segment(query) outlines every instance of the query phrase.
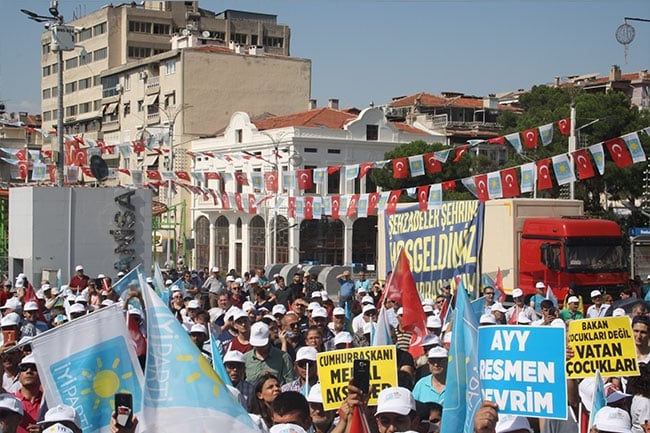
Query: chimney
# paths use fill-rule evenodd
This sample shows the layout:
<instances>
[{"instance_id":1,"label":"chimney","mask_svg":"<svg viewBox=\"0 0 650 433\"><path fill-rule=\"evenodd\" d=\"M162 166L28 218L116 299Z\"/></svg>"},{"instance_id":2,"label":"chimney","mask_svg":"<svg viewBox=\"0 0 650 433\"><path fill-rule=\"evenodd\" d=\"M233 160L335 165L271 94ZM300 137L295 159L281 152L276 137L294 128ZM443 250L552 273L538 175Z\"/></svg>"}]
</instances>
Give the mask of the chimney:
<instances>
[{"instance_id":1,"label":"chimney","mask_svg":"<svg viewBox=\"0 0 650 433\"><path fill-rule=\"evenodd\" d=\"M334 99L330 98L332 99L328 99L328 108L336 110L340 109L339 108L339 99Z\"/></svg>"},{"instance_id":2,"label":"chimney","mask_svg":"<svg viewBox=\"0 0 650 433\"><path fill-rule=\"evenodd\" d=\"M620 81L621 79L621 71L619 66L617 65L613 65L610 69L609 76L609 81Z\"/></svg>"},{"instance_id":3,"label":"chimney","mask_svg":"<svg viewBox=\"0 0 650 433\"><path fill-rule=\"evenodd\" d=\"M555 76L554 79L553 84L554 82L554 87L559 87L560 85L560 78L559 76Z\"/></svg>"},{"instance_id":4,"label":"chimney","mask_svg":"<svg viewBox=\"0 0 650 433\"><path fill-rule=\"evenodd\" d=\"M308 109L311 110L316 109L317 107L317 100L315 99L311 99L309 100Z\"/></svg>"},{"instance_id":5,"label":"chimney","mask_svg":"<svg viewBox=\"0 0 650 433\"><path fill-rule=\"evenodd\" d=\"M249 55L258 56L262 56L264 53L264 47L260 45L250 45L248 51Z\"/></svg>"}]
</instances>

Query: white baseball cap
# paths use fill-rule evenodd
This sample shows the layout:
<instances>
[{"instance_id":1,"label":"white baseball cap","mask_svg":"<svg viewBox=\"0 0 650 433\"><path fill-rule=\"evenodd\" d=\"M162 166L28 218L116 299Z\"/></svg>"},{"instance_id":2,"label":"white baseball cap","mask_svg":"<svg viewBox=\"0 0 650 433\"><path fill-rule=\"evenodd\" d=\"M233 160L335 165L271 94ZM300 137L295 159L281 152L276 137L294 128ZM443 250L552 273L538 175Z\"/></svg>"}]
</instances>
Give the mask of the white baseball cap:
<instances>
[{"instance_id":1,"label":"white baseball cap","mask_svg":"<svg viewBox=\"0 0 650 433\"><path fill-rule=\"evenodd\" d=\"M75 267L75 271L79 271L84 269L82 265L78 265Z\"/></svg>"},{"instance_id":2,"label":"white baseball cap","mask_svg":"<svg viewBox=\"0 0 650 433\"><path fill-rule=\"evenodd\" d=\"M448 351L443 347L437 346L430 349L427 355L428 355L428 359L448 358Z\"/></svg>"},{"instance_id":3,"label":"white baseball cap","mask_svg":"<svg viewBox=\"0 0 650 433\"><path fill-rule=\"evenodd\" d=\"M515 288L512 292L512 297L515 298L522 297L523 295L523 291L519 288Z\"/></svg>"},{"instance_id":4,"label":"white baseball cap","mask_svg":"<svg viewBox=\"0 0 650 433\"><path fill-rule=\"evenodd\" d=\"M0 327L3 327L18 326L20 322L20 317L17 313L13 312L6 314L1 320L0 318Z\"/></svg>"},{"instance_id":5,"label":"white baseball cap","mask_svg":"<svg viewBox=\"0 0 650 433\"><path fill-rule=\"evenodd\" d=\"M312 302L308 304L307 310L310 311L311 311L317 308L320 308L320 304L317 302Z\"/></svg>"},{"instance_id":6,"label":"white baseball cap","mask_svg":"<svg viewBox=\"0 0 650 433\"><path fill-rule=\"evenodd\" d=\"M262 347L267 345L269 341L269 330L268 325L263 322L256 322L251 326L250 339L249 337L250 344L254 347Z\"/></svg>"},{"instance_id":7,"label":"white baseball cap","mask_svg":"<svg viewBox=\"0 0 650 433\"><path fill-rule=\"evenodd\" d=\"M275 315L277 314L284 315L286 314L286 308L284 305L280 304L277 304L273 306L272 310L272 314Z\"/></svg>"},{"instance_id":8,"label":"white baseball cap","mask_svg":"<svg viewBox=\"0 0 650 433\"><path fill-rule=\"evenodd\" d=\"M165 285L169 285L173 284L173 281L171 279L167 279L165 282ZM175 287L177 287L176 285Z\"/></svg>"},{"instance_id":9,"label":"white baseball cap","mask_svg":"<svg viewBox=\"0 0 650 433\"><path fill-rule=\"evenodd\" d=\"M627 315L626 311L622 308L615 308L612 313L612 317L623 317Z\"/></svg>"},{"instance_id":10,"label":"white baseball cap","mask_svg":"<svg viewBox=\"0 0 650 433\"><path fill-rule=\"evenodd\" d=\"M359 293L367 293L367 289L363 286L360 286L357 291Z\"/></svg>"},{"instance_id":11,"label":"white baseball cap","mask_svg":"<svg viewBox=\"0 0 650 433\"><path fill-rule=\"evenodd\" d=\"M422 341L422 345L425 346L429 346L440 345L441 343L440 337L435 334L431 333L424 336Z\"/></svg>"},{"instance_id":12,"label":"white baseball cap","mask_svg":"<svg viewBox=\"0 0 650 433\"><path fill-rule=\"evenodd\" d=\"M579 303L579 298L575 296L570 296L567 301L567 303Z\"/></svg>"},{"instance_id":13,"label":"white baseball cap","mask_svg":"<svg viewBox=\"0 0 650 433\"><path fill-rule=\"evenodd\" d=\"M241 352L237 350L228 350L224 356L223 360L224 364L229 362L233 362L245 364L245 355Z\"/></svg>"},{"instance_id":14,"label":"white baseball cap","mask_svg":"<svg viewBox=\"0 0 650 433\"><path fill-rule=\"evenodd\" d=\"M0 396L0 409L5 409L18 414L23 415L24 413L23 407L21 401L11 394L6 393L2 393Z\"/></svg>"},{"instance_id":15,"label":"white baseball cap","mask_svg":"<svg viewBox=\"0 0 650 433\"><path fill-rule=\"evenodd\" d=\"M590 294L590 297L593 298L603 295L602 294L599 290L592 290Z\"/></svg>"},{"instance_id":16,"label":"white baseball cap","mask_svg":"<svg viewBox=\"0 0 650 433\"><path fill-rule=\"evenodd\" d=\"M342 331L335 335L334 340L334 344L335 346L339 344L349 344L353 341L352 337L349 332L345 331Z\"/></svg>"},{"instance_id":17,"label":"white baseball cap","mask_svg":"<svg viewBox=\"0 0 650 433\"><path fill-rule=\"evenodd\" d=\"M608 406L604 406L596 413L594 425L599 431L604 431L616 433L629 433L631 430L631 422L629 414L622 409Z\"/></svg>"},{"instance_id":18,"label":"white baseball cap","mask_svg":"<svg viewBox=\"0 0 650 433\"><path fill-rule=\"evenodd\" d=\"M310 346L304 346L300 348L299 348L296 354L296 361L306 360L316 362L317 355L318 353L316 349L314 347Z\"/></svg>"},{"instance_id":19,"label":"white baseball cap","mask_svg":"<svg viewBox=\"0 0 650 433\"><path fill-rule=\"evenodd\" d=\"M432 328L436 329L438 328L442 328L442 323L439 317L440 316L428 316L426 322L426 327L428 328Z\"/></svg>"},{"instance_id":20,"label":"white baseball cap","mask_svg":"<svg viewBox=\"0 0 650 433\"><path fill-rule=\"evenodd\" d=\"M200 304L198 300L194 300L194 299L188 302L187 308L190 309L198 309L200 308Z\"/></svg>"},{"instance_id":21,"label":"white baseball cap","mask_svg":"<svg viewBox=\"0 0 650 433\"><path fill-rule=\"evenodd\" d=\"M259 279L256 277L252 277L248 282L248 284L259 284Z\"/></svg>"},{"instance_id":22,"label":"white baseball cap","mask_svg":"<svg viewBox=\"0 0 650 433\"><path fill-rule=\"evenodd\" d=\"M481 325L496 325L496 321L495 317L491 314L487 313L480 316L479 323Z\"/></svg>"},{"instance_id":23,"label":"white baseball cap","mask_svg":"<svg viewBox=\"0 0 650 433\"><path fill-rule=\"evenodd\" d=\"M41 424L57 422L66 422L64 421L72 422L77 428L81 429L81 423L79 415L76 410L72 407L64 405L58 405L51 408L46 412L43 421L37 423Z\"/></svg>"},{"instance_id":24,"label":"white baseball cap","mask_svg":"<svg viewBox=\"0 0 650 433\"><path fill-rule=\"evenodd\" d=\"M503 306L501 303L497 302L496 302L491 306L491 310L492 312L497 311L504 313L508 311Z\"/></svg>"},{"instance_id":25,"label":"white baseball cap","mask_svg":"<svg viewBox=\"0 0 650 433\"><path fill-rule=\"evenodd\" d=\"M363 306L362 311L362 312L364 315L368 312L372 311L376 311L376 306L375 308L374 304L367 304Z\"/></svg>"},{"instance_id":26,"label":"white baseball cap","mask_svg":"<svg viewBox=\"0 0 650 433\"><path fill-rule=\"evenodd\" d=\"M23 311L38 311L39 309L39 308L38 304L34 301L27 301L24 306Z\"/></svg>"},{"instance_id":27,"label":"white baseball cap","mask_svg":"<svg viewBox=\"0 0 650 433\"><path fill-rule=\"evenodd\" d=\"M396 313L396 315L403 315L403 307L399 307Z\"/></svg>"},{"instance_id":28,"label":"white baseball cap","mask_svg":"<svg viewBox=\"0 0 650 433\"><path fill-rule=\"evenodd\" d=\"M80 303L73 303L75 304L71 305L69 310L71 314L74 313L85 313L86 311L86 309L84 305Z\"/></svg>"},{"instance_id":29,"label":"white baseball cap","mask_svg":"<svg viewBox=\"0 0 650 433\"><path fill-rule=\"evenodd\" d=\"M314 308L312 312L312 318L327 318L328 316L327 311L325 308L319 307L318 308Z\"/></svg>"},{"instance_id":30,"label":"white baseball cap","mask_svg":"<svg viewBox=\"0 0 650 433\"><path fill-rule=\"evenodd\" d=\"M146 277L146 282L149 283L153 283L153 279L150 277Z\"/></svg>"},{"instance_id":31,"label":"white baseball cap","mask_svg":"<svg viewBox=\"0 0 650 433\"><path fill-rule=\"evenodd\" d=\"M216 266L215 266L211 268L211 272L216 273L214 272L219 272L219 268Z\"/></svg>"},{"instance_id":32,"label":"white baseball cap","mask_svg":"<svg viewBox=\"0 0 650 433\"><path fill-rule=\"evenodd\" d=\"M206 327L202 324L193 324L190 330L190 334L197 333L202 333L207 336L208 335L208 331Z\"/></svg>"},{"instance_id":33,"label":"white baseball cap","mask_svg":"<svg viewBox=\"0 0 650 433\"><path fill-rule=\"evenodd\" d=\"M306 433L306 431L300 426L296 424L290 423L283 423L281 424L275 424L269 429L269 433Z\"/></svg>"},{"instance_id":34,"label":"white baseball cap","mask_svg":"<svg viewBox=\"0 0 650 433\"><path fill-rule=\"evenodd\" d=\"M323 403L323 401L320 382L311 387L307 398L308 403Z\"/></svg>"},{"instance_id":35,"label":"white baseball cap","mask_svg":"<svg viewBox=\"0 0 650 433\"><path fill-rule=\"evenodd\" d=\"M101 279L105 278L105 275L100 273L99 275L98 273L97 279Z\"/></svg>"},{"instance_id":36,"label":"white baseball cap","mask_svg":"<svg viewBox=\"0 0 650 433\"><path fill-rule=\"evenodd\" d=\"M435 303L433 299L429 298L425 298L422 303L424 305L428 305L432 307L435 306Z\"/></svg>"},{"instance_id":37,"label":"white baseball cap","mask_svg":"<svg viewBox=\"0 0 650 433\"><path fill-rule=\"evenodd\" d=\"M416 408L414 397L408 389L401 387L390 387L382 390L378 395L376 415L379 415L385 413L396 413L400 415L407 415Z\"/></svg>"},{"instance_id":38,"label":"white baseball cap","mask_svg":"<svg viewBox=\"0 0 650 433\"><path fill-rule=\"evenodd\" d=\"M340 307L335 307L333 310L333 316L341 315L345 315L345 312L344 308Z\"/></svg>"},{"instance_id":39,"label":"white baseball cap","mask_svg":"<svg viewBox=\"0 0 650 433\"><path fill-rule=\"evenodd\" d=\"M537 290L538 289L543 289L545 288L545 284L544 283L540 281L541 282L537 282L535 286Z\"/></svg>"},{"instance_id":40,"label":"white baseball cap","mask_svg":"<svg viewBox=\"0 0 650 433\"><path fill-rule=\"evenodd\" d=\"M496 432L499 433L517 432L522 429L527 431L532 432L528 420L524 417L511 415L499 414L497 423L496 428Z\"/></svg>"},{"instance_id":41,"label":"white baseball cap","mask_svg":"<svg viewBox=\"0 0 650 433\"><path fill-rule=\"evenodd\" d=\"M226 281L229 282L234 282L236 280L234 276L230 275L229 274L226 278Z\"/></svg>"},{"instance_id":42,"label":"white baseball cap","mask_svg":"<svg viewBox=\"0 0 650 433\"><path fill-rule=\"evenodd\" d=\"M364 296L361 300L361 303L362 305L367 304L373 304L374 306L374 300L371 296L367 295L368 296Z\"/></svg>"},{"instance_id":43,"label":"white baseball cap","mask_svg":"<svg viewBox=\"0 0 650 433\"><path fill-rule=\"evenodd\" d=\"M322 298L322 295L320 291L314 291L311 295L311 297L312 299L317 298Z\"/></svg>"},{"instance_id":44,"label":"white baseball cap","mask_svg":"<svg viewBox=\"0 0 650 433\"><path fill-rule=\"evenodd\" d=\"M181 288L179 286L175 285L174 285L172 287L171 285L171 290L172 294L174 292L182 292Z\"/></svg>"},{"instance_id":45,"label":"white baseball cap","mask_svg":"<svg viewBox=\"0 0 650 433\"><path fill-rule=\"evenodd\" d=\"M240 309L235 307L230 314L232 315L232 320L235 322L240 319L243 318L249 318L248 314L244 311ZM228 316L228 313L225 315Z\"/></svg>"},{"instance_id":46,"label":"white baseball cap","mask_svg":"<svg viewBox=\"0 0 650 433\"><path fill-rule=\"evenodd\" d=\"M426 313L433 313L434 311L432 306L428 305L423 305L423 311Z\"/></svg>"},{"instance_id":47,"label":"white baseball cap","mask_svg":"<svg viewBox=\"0 0 650 433\"><path fill-rule=\"evenodd\" d=\"M249 301L245 301L242 305L242 310L246 312L250 311L252 308L253 310L255 309L255 305L253 302Z\"/></svg>"}]
</instances>

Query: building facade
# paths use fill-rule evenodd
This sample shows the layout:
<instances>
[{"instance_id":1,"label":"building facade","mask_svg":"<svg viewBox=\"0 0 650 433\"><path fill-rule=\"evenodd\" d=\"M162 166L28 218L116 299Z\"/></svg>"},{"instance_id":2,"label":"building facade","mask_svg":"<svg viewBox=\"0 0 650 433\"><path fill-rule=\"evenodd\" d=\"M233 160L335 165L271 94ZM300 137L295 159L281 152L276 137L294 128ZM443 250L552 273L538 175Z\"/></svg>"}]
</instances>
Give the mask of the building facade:
<instances>
[{"instance_id":1,"label":"building facade","mask_svg":"<svg viewBox=\"0 0 650 433\"><path fill-rule=\"evenodd\" d=\"M311 219L291 215L289 203L292 199L366 194L377 190L369 174L346 181L344 166L383 160L385 153L404 143L420 140L430 143L444 142L445 136L429 134L401 123L390 122L380 108L368 108L361 111L338 109L336 100L330 100L330 106L261 120L253 120L244 112L235 113L223 135L192 141L192 151L195 155L194 171L219 172L220 179L208 180L203 186L223 194L259 194L263 196L254 213L239 211L235 205L226 210L223 204L195 196L192 208L195 245L194 267L215 266L242 271L275 263L308 263L338 265L355 263L376 264L376 215L362 217L342 215L337 219L325 215ZM312 170L328 167L326 179L303 190L284 182L285 174L293 175L300 170ZM263 176L273 172L282 182L278 192L238 183L238 172L251 179L257 173Z\"/></svg>"}]
</instances>

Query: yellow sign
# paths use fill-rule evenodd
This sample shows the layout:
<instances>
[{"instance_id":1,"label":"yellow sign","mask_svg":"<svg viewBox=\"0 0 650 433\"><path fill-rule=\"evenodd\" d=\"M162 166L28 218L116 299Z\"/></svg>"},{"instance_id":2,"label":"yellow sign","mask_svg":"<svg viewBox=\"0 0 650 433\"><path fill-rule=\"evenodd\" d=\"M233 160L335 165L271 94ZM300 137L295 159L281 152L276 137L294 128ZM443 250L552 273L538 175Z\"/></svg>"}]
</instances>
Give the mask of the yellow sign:
<instances>
[{"instance_id":1,"label":"yellow sign","mask_svg":"<svg viewBox=\"0 0 650 433\"><path fill-rule=\"evenodd\" d=\"M596 370L600 371L601 376L605 377L612 376L632 376L639 375L636 353L629 317L608 317L602 318L575 320L570 322L568 330L568 345L573 348L574 356L566 362L566 369L567 377L572 379L596 376Z\"/></svg>"},{"instance_id":2,"label":"yellow sign","mask_svg":"<svg viewBox=\"0 0 650 433\"><path fill-rule=\"evenodd\" d=\"M370 394L369 405L376 405L379 392L383 389L397 385L397 362L395 346L377 346L330 351L319 353L317 358L319 379L321 386L324 410L338 409L346 398L348 384L352 378L354 359L364 359L370 361Z\"/></svg>"}]
</instances>

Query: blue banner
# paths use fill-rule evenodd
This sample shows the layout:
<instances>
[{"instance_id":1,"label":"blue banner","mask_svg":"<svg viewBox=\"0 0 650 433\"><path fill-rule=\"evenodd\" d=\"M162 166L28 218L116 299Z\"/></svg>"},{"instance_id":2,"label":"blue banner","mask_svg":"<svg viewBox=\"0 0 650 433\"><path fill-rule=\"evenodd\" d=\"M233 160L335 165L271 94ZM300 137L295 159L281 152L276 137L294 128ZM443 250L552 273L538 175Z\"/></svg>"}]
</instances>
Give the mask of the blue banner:
<instances>
[{"instance_id":1,"label":"blue banner","mask_svg":"<svg viewBox=\"0 0 650 433\"><path fill-rule=\"evenodd\" d=\"M468 289L475 290L479 284L478 263L482 234L484 205L478 201L444 202L440 208L421 211L418 206L398 207L396 213L385 217L386 266L389 272L392 268L402 247L406 252L419 294L423 298L434 298L446 284L450 284L455 275L459 275Z\"/></svg>"},{"instance_id":2,"label":"blue banner","mask_svg":"<svg viewBox=\"0 0 650 433\"><path fill-rule=\"evenodd\" d=\"M496 326L484 326L479 328L479 368L483 399L495 402L499 405L499 414L510 414L519 416L563 419L567 419L567 394L565 368L565 327L498 325Z\"/></svg>"}]
</instances>

